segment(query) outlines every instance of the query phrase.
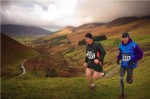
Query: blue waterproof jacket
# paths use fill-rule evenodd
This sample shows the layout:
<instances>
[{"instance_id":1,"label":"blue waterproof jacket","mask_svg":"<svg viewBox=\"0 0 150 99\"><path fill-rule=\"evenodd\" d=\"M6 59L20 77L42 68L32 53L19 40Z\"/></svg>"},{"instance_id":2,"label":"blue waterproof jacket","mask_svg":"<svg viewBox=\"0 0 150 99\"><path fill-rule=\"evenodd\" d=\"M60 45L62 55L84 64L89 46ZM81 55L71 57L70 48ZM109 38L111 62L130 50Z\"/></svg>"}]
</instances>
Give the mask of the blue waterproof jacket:
<instances>
[{"instance_id":1,"label":"blue waterproof jacket","mask_svg":"<svg viewBox=\"0 0 150 99\"><path fill-rule=\"evenodd\" d=\"M137 45L137 43L133 42L129 42L131 43L126 44L128 45L120 44L119 48L122 54L121 58L122 56L121 61L121 66L131 68L129 67L133 68L137 67L137 62L136 62L131 66L129 66L129 61L134 60L136 56L135 54L136 54L134 50Z\"/></svg>"},{"instance_id":2,"label":"blue waterproof jacket","mask_svg":"<svg viewBox=\"0 0 150 99\"><path fill-rule=\"evenodd\" d=\"M140 47L139 47L137 43L133 42L131 38L129 38L129 40L127 44L125 44L122 42L119 46L119 53L117 57L117 60L121 60L121 63L122 67L133 68L137 67L137 62L143 58L143 52ZM129 65L129 61L134 61L134 64L130 66Z\"/></svg>"}]
</instances>

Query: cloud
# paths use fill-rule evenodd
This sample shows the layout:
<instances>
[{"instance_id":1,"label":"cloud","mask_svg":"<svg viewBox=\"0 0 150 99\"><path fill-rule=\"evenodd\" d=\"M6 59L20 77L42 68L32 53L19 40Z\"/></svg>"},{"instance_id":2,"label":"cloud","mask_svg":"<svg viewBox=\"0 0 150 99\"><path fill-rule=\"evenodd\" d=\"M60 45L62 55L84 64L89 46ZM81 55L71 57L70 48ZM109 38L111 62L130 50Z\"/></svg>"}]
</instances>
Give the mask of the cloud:
<instances>
[{"instance_id":1,"label":"cloud","mask_svg":"<svg viewBox=\"0 0 150 99\"><path fill-rule=\"evenodd\" d=\"M71 18L73 14L73 9L75 8L77 0L67 0L69 4L65 3L66 0L36 0L38 1L33 0L29 1L30 0L24 1L16 1L12 2L12 0L8 0L10 1L3 1L2 4L3 5L1 11L2 20L2 24L17 24L33 26L46 27L44 28L53 27L61 27L65 25L69 25L67 24L73 20L68 19Z\"/></svg>"},{"instance_id":2,"label":"cloud","mask_svg":"<svg viewBox=\"0 0 150 99\"><path fill-rule=\"evenodd\" d=\"M150 2L148 1L143 2L141 1L110 1L106 0L108 1L93 0L95 1L90 0L88 1L83 1L79 3L76 11L76 15L80 15L76 17L79 18L81 22L81 23L88 22L108 22L119 17L132 16L139 16L150 15Z\"/></svg>"},{"instance_id":3,"label":"cloud","mask_svg":"<svg viewBox=\"0 0 150 99\"><path fill-rule=\"evenodd\" d=\"M1 15L1 23L4 24L14 24L30 26L35 26L42 27L48 29L58 29L62 27L70 25L75 26L77 26L85 23L96 22L108 22L119 17L130 16L139 16L150 15L150 2L148 1L137 1L131 0L129 1L123 0L76 0L6 0L1 2L1 11L0 9Z\"/></svg>"}]
</instances>

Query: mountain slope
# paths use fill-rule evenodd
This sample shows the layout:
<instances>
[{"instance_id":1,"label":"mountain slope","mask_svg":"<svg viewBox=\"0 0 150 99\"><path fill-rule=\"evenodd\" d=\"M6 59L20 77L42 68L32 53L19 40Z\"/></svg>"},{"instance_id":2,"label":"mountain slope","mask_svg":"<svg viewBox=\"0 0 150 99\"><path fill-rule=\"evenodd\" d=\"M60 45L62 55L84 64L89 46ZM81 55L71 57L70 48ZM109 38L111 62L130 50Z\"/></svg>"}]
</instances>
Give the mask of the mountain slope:
<instances>
[{"instance_id":1,"label":"mountain slope","mask_svg":"<svg viewBox=\"0 0 150 99\"><path fill-rule=\"evenodd\" d=\"M66 78L62 78L56 77L58 78L53 78L37 77L28 73L23 76L19 78L7 79L2 79L2 90L1 92L2 98L7 99L11 98L12 99L24 99L28 98L35 99L90 99L118 99L118 98L120 94L120 90L119 85L120 87L119 78L119 70L116 70L114 74L109 77L105 77L94 82L96 85L96 89L91 91L88 87L88 83L86 78L81 76L81 77ZM140 46L144 52L144 57L143 59L139 61L138 67L134 70L134 82L131 84L127 84L125 80L126 76L126 74L124 78L125 88L125 94L127 98L128 99L149 99L150 97L150 93L149 95L150 90L149 85L150 87L150 70L149 66L150 58L150 53L149 48L150 40L148 39L150 36L149 34L150 32L149 24L149 26L148 26L130 31L134 41L138 42ZM108 68L111 67L115 68L117 66L115 62L116 56L118 51L118 47L114 49L114 47L108 44L112 50L107 50L107 55L105 59L105 63L106 62L114 61L108 64ZM112 43L112 40L107 40L102 43L103 44ZM138 34L145 32L146 31L149 33L145 34ZM81 52L77 52L80 54L81 56ZM79 51L79 48L78 50L75 51Z\"/></svg>"},{"instance_id":2,"label":"mountain slope","mask_svg":"<svg viewBox=\"0 0 150 99\"><path fill-rule=\"evenodd\" d=\"M72 44L78 44L79 41L83 39L84 39L85 34L89 32L90 32L94 35L92 36L105 35L108 37L108 38L113 36L122 34L124 31L129 31L139 28L143 27L147 25L149 25L150 21L150 18L146 18L144 19L145 18L135 21L124 24L111 27L109 27L106 25L99 26L92 29L93 28L89 28L87 31L85 28L85 31L79 32L74 32L70 34L67 35L68 39L70 40Z\"/></svg>"},{"instance_id":3,"label":"mountain slope","mask_svg":"<svg viewBox=\"0 0 150 99\"><path fill-rule=\"evenodd\" d=\"M130 31L135 29L140 28L149 24L150 20L150 16L146 16L144 17L126 17L118 18L110 22L106 23L94 23L84 24L77 27L71 27L71 26L64 28L52 35L50 35L43 37L44 38L37 40L41 42L43 41L44 43L45 39L47 41L50 39L55 38L61 35L62 37L62 35L66 35L67 39L73 44L77 45L80 40L84 39L85 34L89 32L90 32L94 35L92 36L105 35L108 37L110 37L121 34L122 33L125 31Z\"/></svg>"},{"instance_id":4,"label":"mountain slope","mask_svg":"<svg viewBox=\"0 0 150 99\"><path fill-rule=\"evenodd\" d=\"M2 32L10 36L26 35L36 35L34 36L39 35L47 35L52 33L53 32L37 27L32 27L26 26L12 25L1 25L1 32Z\"/></svg>"},{"instance_id":5,"label":"mountain slope","mask_svg":"<svg viewBox=\"0 0 150 99\"><path fill-rule=\"evenodd\" d=\"M22 71L19 70L21 62L25 59L33 56L37 54L38 53L34 50L21 44L8 36L4 35L6 34L1 33L1 60L2 58L1 63L1 70L2 68L1 72L2 78L3 76L7 77L11 77L15 75L16 75Z\"/></svg>"},{"instance_id":6,"label":"mountain slope","mask_svg":"<svg viewBox=\"0 0 150 99\"><path fill-rule=\"evenodd\" d=\"M63 28L56 32L54 33L57 34L66 34L70 33L79 32L88 31L90 29L96 28L96 27L104 25L106 23L86 23L88 24L84 24L77 27L69 26Z\"/></svg>"},{"instance_id":7,"label":"mountain slope","mask_svg":"<svg viewBox=\"0 0 150 99\"><path fill-rule=\"evenodd\" d=\"M58 34L66 34L74 32L74 27L70 26L68 26L56 32Z\"/></svg>"},{"instance_id":8,"label":"mountain slope","mask_svg":"<svg viewBox=\"0 0 150 99\"><path fill-rule=\"evenodd\" d=\"M115 26L123 25L128 23L131 22L138 20L138 17L121 17L123 18L118 18L110 22L109 22L106 24L108 27Z\"/></svg>"},{"instance_id":9,"label":"mountain slope","mask_svg":"<svg viewBox=\"0 0 150 99\"><path fill-rule=\"evenodd\" d=\"M124 17L118 18L110 22L109 22L106 24L105 25L109 27L116 26L124 25L128 23L134 22L139 20L148 19L150 18L150 16L138 17L134 16L132 17Z\"/></svg>"},{"instance_id":10,"label":"mountain slope","mask_svg":"<svg viewBox=\"0 0 150 99\"><path fill-rule=\"evenodd\" d=\"M2 80L2 98L6 98L17 99L15 98L22 99L26 98L39 99L87 99L118 99L120 93L118 71L116 71L117 73L118 74L113 77L107 78L103 78L99 80L95 81L96 86L96 90L90 90L88 87L87 83L88 83L85 77L64 78L34 78L28 74L23 77L16 79L6 80ZM150 93L149 95L150 87L149 89L150 84L149 79L150 81L150 74L149 72L150 68L148 68L149 59L150 57L146 57L142 60L145 62L140 62L139 66L134 72L134 77L135 77L134 81L132 85L130 85L125 82L125 92L127 99L149 99L150 97ZM144 70L145 70L144 73L140 71Z\"/></svg>"},{"instance_id":11,"label":"mountain slope","mask_svg":"<svg viewBox=\"0 0 150 99\"><path fill-rule=\"evenodd\" d=\"M106 23L86 23L88 24L84 24L77 27L75 27L75 29L74 33L77 32L79 33L83 32L87 32L93 30L95 29L93 28L99 27L105 24Z\"/></svg>"},{"instance_id":12,"label":"mountain slope","mask_svg":"<svg viewBox=\"0 0 150 99\"><path fill-rule=\"evenodd\" d=\"M18 78L6 79L2 79L2 88L1 92L2 98L7 99L11 98L12 99L67 99L118 99L118 98L120 94L120 90L119 85L120 87L119 78L119 70L115 70L113 74L108 77L109 78L105 77L94 82L96 85L96 89L91 91L88 87L88 83L86 77L85 79L85 74L84 70L84 75L79 77L65 78L55 77L57 78L47 78L44 76L35 76L35 74L41 75L36 72L31 73L27 72L24 76ZM149 85L150 87L150 70L149 66L150 60L150 50L149 52L150 46L150 24L148 19L143 19L136 22L132 22L121 26L116 26L108 30L108 28L103 26L102 27L98 27L97 30L102 30L106 32L106 33L110 38L101 42L104 47L105 48L107 53L105 58L104 71L108 72L112 70L112 68L116 68L116 66L121 67L117 65L116 64L116 57L118 53L118 46L116 43L121 42L120 39L121 31L128 29L129 32L134 41L138 43L141 48L144 52L144 59L140 60L138 65L136 69L134 69L134 82L131 84L127 84L125 79L126 77L126 74L124 78L125 88L125 94L127 98L128 99L149 99L150 97L150 93L149 95L150 90ZM60 55L63 53L69 58L67 59L74 59L69 61L71 62L76 62L75 66L76 65L77 65L84 69L83 65L85 54L85 47L83 46L75 46L74 45L75 49L68 48L69 49L65 50L59 53L58 56L61 57ZM62 48L60 48L57 48L57 50L68 47L60 45L62 46L56 45ZM78 59L83 59L83 61L81 61L81 65L78 65L79 61L75 60L80 60ZM98 31L95 30L94 35L98 35ZM60 65L65 67L65 64ZM57 61L57 56L55 60ZM45 44L46 48L48 47ZM52 63L55 64L56 62ZM42 63L41 60L40 63ZM76 35L71 35L74 36ZM58 39L57 37L56 40ZM52 52L50 49L49 50Z\"/></svg>"}]
</instances>

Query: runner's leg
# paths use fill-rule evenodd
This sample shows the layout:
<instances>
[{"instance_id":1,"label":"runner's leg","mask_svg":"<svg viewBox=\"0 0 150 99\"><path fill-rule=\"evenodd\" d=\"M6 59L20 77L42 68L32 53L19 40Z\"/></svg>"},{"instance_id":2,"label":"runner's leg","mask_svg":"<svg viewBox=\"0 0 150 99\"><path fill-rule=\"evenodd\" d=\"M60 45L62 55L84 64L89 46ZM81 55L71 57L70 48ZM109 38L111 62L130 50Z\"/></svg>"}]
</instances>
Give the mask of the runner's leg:
<instances>
[{"instance_id":1,"label":"runner's leg","mask_svg":"<svg viewBox=\"0 0 150 99\"><path fill-rule=\"evenodd\" d=\"M92 76L93 70L94 69L86 68L86 77L88 81L89 85L93 84L93 80Z\"/></svg>"},{"instance_id":2,"label":"runner's leg","mask_svg":"<svg viewBox=\"0 0 150 99\"><path fill-rule=\"evenodd\" d=\"M102 78L104 74L105 73L101 72L94 71L93 75L93 79L96 80L101 78L101 76Z\"/></svg>"},{"instance_id":3,"label":"runner's leg","mask_svg":"<svg viewBox=\"0 0 150 99\"><path fill-rule=\"evenodd\" d=\"M127 76L126 80L128 84L131 84L133 81L133 68L127 68Z\"/></svg>"},{"instance_id":4,"label":"runner's leg","mask_svg":"<svg viewBox=\"0 0 150 99\"><path fill-rule=\"evenodd\" d=\"M126 68L123 68L121 65L120 70L120 84L121 94L124 94L124 82L123 81L126 70Z\"/></svg>"}]
</instances>

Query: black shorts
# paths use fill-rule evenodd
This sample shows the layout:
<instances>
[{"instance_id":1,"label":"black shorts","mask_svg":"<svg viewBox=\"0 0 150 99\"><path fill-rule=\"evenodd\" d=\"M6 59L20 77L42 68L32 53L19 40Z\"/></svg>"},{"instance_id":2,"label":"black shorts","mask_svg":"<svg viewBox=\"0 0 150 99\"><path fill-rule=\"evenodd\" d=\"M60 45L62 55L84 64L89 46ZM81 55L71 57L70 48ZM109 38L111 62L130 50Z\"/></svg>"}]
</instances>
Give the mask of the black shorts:
<instances>
[{"instance_id":1,"label":"black shorts","mask_svg":"<svg viewBox=\"0 0 150 99\"><path fill-rule=\"evenodd\" d=\"M99 63L97 64L96 64L93 62L88 62L88 68L93 69L98 72L102 72L103 71L102 66L101 67Z\"/></svg>"}]
</instances>

